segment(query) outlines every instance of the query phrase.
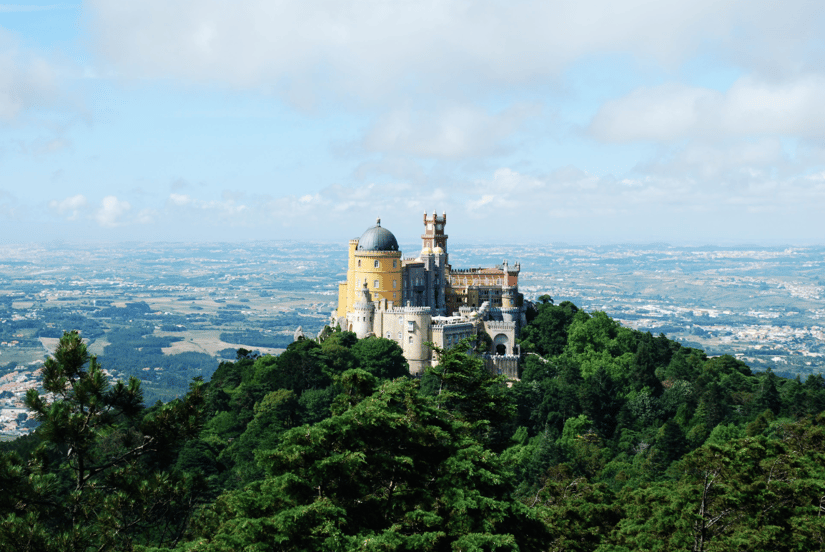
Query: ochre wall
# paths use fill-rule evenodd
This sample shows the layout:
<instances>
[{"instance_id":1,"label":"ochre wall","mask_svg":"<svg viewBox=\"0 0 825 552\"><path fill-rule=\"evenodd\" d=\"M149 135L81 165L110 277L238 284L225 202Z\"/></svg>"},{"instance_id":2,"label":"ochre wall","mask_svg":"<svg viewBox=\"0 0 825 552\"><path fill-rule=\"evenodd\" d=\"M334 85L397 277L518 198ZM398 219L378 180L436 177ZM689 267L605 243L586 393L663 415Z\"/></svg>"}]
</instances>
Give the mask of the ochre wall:
<instances>
[{"instance_id":1,"label":"ochre wall","mask_svg":"<svg viewBox=\"0 0 825 552\"><path fill-rule=\"evenodd\" d=\"M384 299L395 304L400 304L402 295L401 260L401 252L381 251L358 251L351 248L347 284L346 312L352 311L352 307L357 301L365 279L373 302ZM376 268L374 263L377 259L380 265ZM373 284L378 280L378 288ZM360 259L362 266L357 266ZM396 287L392 287L394 280ZM339 300L339 313L340 311L340 298ZM392 267L395 260L395 268Z\"/></svg>"}]
</instances>

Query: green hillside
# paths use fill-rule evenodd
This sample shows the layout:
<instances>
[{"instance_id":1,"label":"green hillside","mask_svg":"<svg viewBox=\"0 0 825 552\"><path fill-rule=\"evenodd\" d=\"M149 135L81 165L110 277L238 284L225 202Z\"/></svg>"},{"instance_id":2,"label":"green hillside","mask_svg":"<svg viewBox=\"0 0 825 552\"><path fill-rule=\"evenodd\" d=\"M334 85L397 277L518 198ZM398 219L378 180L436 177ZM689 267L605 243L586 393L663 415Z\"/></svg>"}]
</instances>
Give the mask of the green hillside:
<instances>
[{"instance_id":1,"label":"green hillside","mask_svg":"<svg viewBox=\"0 0 825 552\"><path fill-rule=\"evenodd\" d=\"M259 356L240 349L234 362L222 362L208 383L195 380L184 398L146 408L138 381L110 386L76 334L67 334L43 374L43 387L53 398L31 392L26 400L42 422L33 436L0 444L0 550L170 550L215 551L266 550L601 550L822 550L825 531L821 505L825 490L825 379L818 374L803 381L755 371L731 356L714 357L666 338L625 328L601 312L586 313L567 301L557 305L545 295L529 314L521 345L526 354L519 383L486 373L470 342L439 353L440 363L419 380L409 377L401 350L393 341L373 337L359 341L349 332L332 332L321 342L299 340L278 356Z\"/></svg>"}]
</instances>

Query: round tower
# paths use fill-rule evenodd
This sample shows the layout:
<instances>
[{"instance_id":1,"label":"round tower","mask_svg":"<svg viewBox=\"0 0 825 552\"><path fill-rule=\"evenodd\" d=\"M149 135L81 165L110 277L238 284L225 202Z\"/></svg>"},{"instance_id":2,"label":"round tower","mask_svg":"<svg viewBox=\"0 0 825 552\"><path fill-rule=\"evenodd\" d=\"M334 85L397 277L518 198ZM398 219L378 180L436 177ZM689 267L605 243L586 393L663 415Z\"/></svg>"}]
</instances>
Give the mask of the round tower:
<instances>
[{"instance_id":1,"label":"round tower","mask_svg":"<svg viewBox=\"0 0 825 552\"><path fill-rule=\"evenodd\" d=\"M400 303L402 298L402 282L401 253L395 236L388 230L382 227L378 218L376 225L365 232L360 238L350 245L350 254L347 284L347 311L352 310L356 302L360 300L361 288L366 284L373 301L385 300L389 302Z\"/></svg>"},{"instance_id":2,"label":"round tower","mask_svg":"<svg viewBox=\"0 0 825 552\"><path fill-rule=\"evenodd\" d=\"M353 306L352 310L346 315L349 322L349 329L354 332L359 339L365 338L373 332L374 305L371 300L369 289L366 284L361 287L359 300Z\"/></svg>"},{"instance_id":3,"label":"round tower","mask_svg":"<svg viewBox=\"0 0 825 552\"><path fill-rule=\"evenodd\" d=\"M431 326L432 316L430 307L404 307L404 314L405 327L403 331L403 339L402 348L409 365L411 374L415 376L422 376L426 367L430 365L431 349L425 344L431 340Z\"/></svg>"},{"instance_id":4,"label":"round tower","mask_svg":"<svg viewBox=\"0 0 825 552\"><path fill-rule=\"evenodd\" d=\"M501 291L501 308L517 308L517 301L516 297L517 293L517 288L514 286L502 286Z\"/></svg>"}]
</instances>

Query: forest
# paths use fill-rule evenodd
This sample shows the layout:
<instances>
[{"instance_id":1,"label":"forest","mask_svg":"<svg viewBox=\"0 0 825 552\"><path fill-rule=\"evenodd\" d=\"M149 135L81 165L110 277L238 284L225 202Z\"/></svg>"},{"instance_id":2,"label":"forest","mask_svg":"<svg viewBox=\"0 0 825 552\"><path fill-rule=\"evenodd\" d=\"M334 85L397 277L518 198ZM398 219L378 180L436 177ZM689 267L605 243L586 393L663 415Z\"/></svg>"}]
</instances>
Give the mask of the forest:
<instances>
[{"instance_id":1,"label":"forest","mask_svg":"<svg viewBox=\"0 0 825 552\"><path fill-rule=\"evenodd\" d=\"M421 551L795 551L825 549L825 379L819 375L791 379L753 370L732 356L714 357L666 338L623 327L603 312L586 312L543 295L530 311L520 338L524 359L520 382L486 372L471 340L437 353L439 363L419 379L410 377L401 349L394 341L327 329L319 338L295 341L279 356L261 356L240 348L234 362L222 362L207 383L196 377L185 396L147 406L138 380L110 383L76 331L65 333L43 370L41 389L29 391L25 402L41 424L33 434L0 445L0 551L315 551L320 550Z\"/></svg>"}]
</instances>

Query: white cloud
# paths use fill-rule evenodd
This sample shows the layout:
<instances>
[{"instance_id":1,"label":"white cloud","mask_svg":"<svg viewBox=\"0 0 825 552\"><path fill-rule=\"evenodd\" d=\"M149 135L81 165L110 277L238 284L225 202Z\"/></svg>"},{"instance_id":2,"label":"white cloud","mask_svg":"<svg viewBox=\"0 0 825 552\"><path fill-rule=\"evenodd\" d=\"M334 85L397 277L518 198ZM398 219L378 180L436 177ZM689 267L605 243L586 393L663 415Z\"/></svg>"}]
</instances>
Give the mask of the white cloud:
<instances>
[{"instance_id":1,"label":"white cloud","mask_svg":"<svg viewBox=\"0 0 825 552\"><path fill-rule=\"evenodd\" d=\"M25 49L8 33L0 27L0 121L8 122L17 118L23 112L29 109L51 106L58 96L57 73L55 67L43 57Z\"/></svg>"},{"instance_id":2,"label":"white cloud","mask_svg":"<svg viewBox=\"0 0 825 552\"><path fill-rule=\"evenodd\" d=\"M747 77L739 79L724 93L705 88L691 87L674 83L636 89L625 97L605 102L590 124L590 131L596 138L608 142L649 141L669 141L692 137L716 138L720 136L771 135L787 135L809 137L822 137L825 133L825 76L808 75L782 82L766 82Z\"/></svg>"},{"instance_id":3,"label":"white cloud","mask_svg":"<svg viewBox=\"0 0 825 552\"><path fill-rule=\"evenodd\" d=\"M119 200L116 196L108 196L103 199L100 207L95 214L95 218L100 225L106 227L115 227L124 224L123 217L131 209L131 205L126 201Z\"/></svg>"},{"instance_id":4,"label":"white cloud","mask_svg":"<svg viewBox=\"0 0 825 552\"><path fill-rule=\"evenodd\" d=\"M67 219L70 220L77 220L81 213L87 206L88 202L85 196L81 194L78 194L59 201L53 200L49 203L49 207L54 210L60 215L68 214Z\"/></svg>"},{"instance_id":5,"label":"white cloud","mask_svg":"<svg viewBox=\"0 0 825 552\"><path fill-rule=\"evenodd\" d=\"M752 57L752 49L782 52L786 61L798 59L799 44L821 43L823 11L818 4L802 0L676 0L669 2L594 0L472 2L465 0L396 0L391 2L352 0L240 0L230 3L219 0L147 0L136 4L113 0L92 0L87 3L93 35L100 51L127 75L172 78L221 83L234 87L276 90L299 105L330 92L364 99L393 98L400 92L406 95L472 93L480 86L509 91L514 86L539 87L556 78L570 64L585 57L617 52L665 63L669 68L712 45L723 47L723 55L757 68L767 56ZM804 61L815 67L817 59Z\"/></svg>"},{"instance_id":6,"label":"white cloud","mask_svg":"<svg viewBox=\"0 0 825 552\"><path fill-rule=\"evenodd\" d=\"M192 201L191 197L185 194L172 193L169 197L169 201L175 205L180 206L184 206L190 204Z\"/></svg>"},{"instance_id":7,"label":"white cloud","mask_svg":"<svg viewBox=\"0 0 825 552\"><path fill-rule=\"evenodd\" d=\"M540 110L537 106L517 105L498 113L492 114L477 108L462 106L424 112L410 109L395 110L382 117L365 136L364 145L368 150L401 153L421 157L450 159L489 154L501 149L503 141L510 137L529 117L538 115Z\"/></svg>"},{"instance_id":8,"label":"white cloud","mask_svg":"<svg viewBox=\"0 0 825 552\"><path fill-rule=\"evenodd\" d=\"M774 171L790 165L779 139L770 137L752 140L706 143L699 141L690 143L653 161L641 163L636 167L636 171L649 175L662 176L678 176L696 178L710 182L725 183L749 178L758 174L769 174Z\"/></svg>"}]
</instances>

